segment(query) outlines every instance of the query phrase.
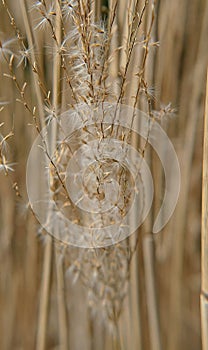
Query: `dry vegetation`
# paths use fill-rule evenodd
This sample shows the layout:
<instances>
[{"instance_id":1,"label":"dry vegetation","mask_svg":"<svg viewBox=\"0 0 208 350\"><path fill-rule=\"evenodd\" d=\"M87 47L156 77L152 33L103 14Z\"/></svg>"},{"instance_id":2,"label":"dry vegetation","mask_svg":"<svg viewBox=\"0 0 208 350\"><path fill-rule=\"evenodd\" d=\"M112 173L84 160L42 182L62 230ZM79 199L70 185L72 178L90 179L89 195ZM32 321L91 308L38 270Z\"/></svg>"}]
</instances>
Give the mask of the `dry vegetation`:
<instances>
[{"instance_id":1,"label":"dry vegetation","mask_svg":"<svg viewBox=\"0 0 208 350\"><path fill-rule=\"evenodd\" d=\"M0 188L0 259L1 263L0 282L0 349L47 350L112 350L189 350L208 349L207 310L207 155L207 119L205 123L205 135L202 238L202 259L200 247L201 225L202 155L203 123L208 55L207 43L208 31L208 0L117 0L69 0L64 1L2 0L0 6ZM83 141L115 137L135 145L150 165L154 180L155 196L151 212L141 227L129 238L115 245L104 248L84 249L66 245L63 238L60 242L48 235L38 223L29 206L26 190L26 163L32 143L43 127L60 118L60 114L70 108L75 109L78 104L94 110L103 102L113 103L117 106L122 103L145 111L151 120L157 120L166 131L175 146L181 165L181 191L176 211L167 226L158 234L152 235L152 226L161 204L165 185L161 165L148 143L137 139L136 135L122 128L111 126L104 131L102 124L73 133L72 150L78 149ZM88 226L88 219L80 213L66 194L64 179L70 149L63 143L58 147L50 168L52 176L51 191L54 199L60 202L65 214L72 220ZM124 198L130 197L128 186L131 178L119 170L118 176ZM54 125L48 139L43 141L51 148L55 147L59 129ZM128 206L126 199L117 214L122 216ZM34 182L39 175L38 164L33 164ZM109 218L103 215L100 226L108 224ZM200 264L202 260L202 292L200 292ZM200 293L202 310L202 323L200 319ZM99 201L103 193L98 191L96 195ZM112 164L106 166L109 171Z\"/></svg>"}]
</instances>

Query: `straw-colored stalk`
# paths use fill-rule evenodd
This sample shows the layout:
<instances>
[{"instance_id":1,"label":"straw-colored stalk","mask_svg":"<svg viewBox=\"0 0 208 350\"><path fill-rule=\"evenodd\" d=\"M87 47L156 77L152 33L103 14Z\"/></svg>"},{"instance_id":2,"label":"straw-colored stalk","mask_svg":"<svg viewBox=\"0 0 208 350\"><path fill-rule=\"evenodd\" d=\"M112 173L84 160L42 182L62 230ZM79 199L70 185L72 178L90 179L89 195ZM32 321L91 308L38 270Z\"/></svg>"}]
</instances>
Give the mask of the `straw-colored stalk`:
<instances>
[{"instance_id":1,"label":"straw-colored stalk","mask_svg":"<svg viewBox=\"0 0 208 350\"><path fill-rule=\"evenodd\" d=\"M201 280L201 318L202 340L202 346L203 350L208 350L208 74L207 79L206 102L205 110L204 127L204 144L203 167L203 173L202 196L202 207L201 242L202 247L201 266L202 271Z\"/></svg>"},{"instance_id":2,"label":"straw-colored stalk","mask_svg":"<svg viewBox=\"0 0 208 350\"><path fill-rule=\"evenodd\" d=\"M35 65L36 63L36 59L34 49L34 40L33 33L31 27L31 23L30 19L28 15L28 11L27 7L26 2L25 0L21 0L20 3L24 24L27 36L28 43L31 50L31 56L32 64ZM43 127L45 126L44 115L44 111L41 92L37 74L32 69L32 76L34 83L35 89L38 105L38 114L39 112L41 126Z\"/></svg>"},{"instance_id":3,"label":"straw-colored stalk","mask_svg":"<svg viewBox=\"0 0 208 350\"><path fill-rule=\"evenodd\" d=\"M56 250L56 263L57 285L58 312L59 328L60 350L68 350L68 332L66 311L65 296L65 285L63 265L63 260L58 256L58 252ZM61 56L56 52L54 57L53 78L53 102L54 110L57 117L58 109L61 104ZM58 51L58 46L60 46L62 38L61 17L61 12L60 5L58 0L56 0L56 12L55 33L56 35L55 50ZM57 135L56 137L58 131L55 124L53 129L53 133L51 136L51 144L52 148L56 148L56 141Z\"/></svg>"},{"instance_id":4,"label":"straw-colored stalk","mask_svg":"<svg viewBox=\"0 0 208 350\"><path fill-rule=\"evenodd\" d=\"M39 311L37 332L36 347L37 350L44 350L46 341L46 334L48 315L49 300L50 288L51 264L52 252L52 239L49 235L46 239L45 246L44 254L43 269L41 287L40 298ZM30 23L31 23L30 19L28 16L28 11L27 6L25 0L21 0L20 4L28 41L29 45L31 49L31 54L32 64L35 64L36 60L34 50L34 40L32 32ZM36 94L38 102L38 107L42 128L44 125L44 112L41 94L40 87L38 82L38 78L32 69L32 76L34 80Z\"/></svg>"},{"instance_id":5,"label":"straw-colored stalk","mask_svg":"<svg viewBox=\"0 0 208 350\"><path fill-rule=\"evenodd\" d=\"M159 324L159 319L157 299L156 292L155 273L154 260L155 262L154 255L154 243L152 235L144 236L143 243L144 259L145 281L147 298L147 307L149 327L150 341L151 350L161 350L162 348L161 340L161 336Z\"/></svg>"}]
</instances>

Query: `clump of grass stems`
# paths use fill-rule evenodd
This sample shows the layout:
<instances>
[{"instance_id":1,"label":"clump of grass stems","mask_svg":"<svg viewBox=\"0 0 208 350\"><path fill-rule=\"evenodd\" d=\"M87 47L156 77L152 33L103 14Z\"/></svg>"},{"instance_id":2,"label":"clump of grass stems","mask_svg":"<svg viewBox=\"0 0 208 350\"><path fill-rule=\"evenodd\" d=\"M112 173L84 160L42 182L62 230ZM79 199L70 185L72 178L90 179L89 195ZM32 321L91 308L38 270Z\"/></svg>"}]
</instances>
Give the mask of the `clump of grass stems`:
<instances>
[{"instance_id":1,"label":"clump of grass stems","mask_svg":"<svg viewBox=\"0 0 208 350\"><path fill-rule=\"evenodd\" d=\"M151 119L162 120L175 114L175 109L168 103L160 107L153 90L151 73L156 65L152 58L156 49L159 45L155 25L161 9L156 1L133 1L121 2L114 0L108 2L83 0L59 1L32 1L20 0L22 21L25 26L19 26L18 16L13 16L11 2L1 0L9 19L14 38L0 37L0 58L5 65L5 77L13 82L18 94L17 101L28 115L36 133L42 136L42 130L54 120L58 121L50 135L45 135L43 139L45 150L51 164L51 194L57 202L61 199L65 212L75 220L84 222L85 217L81 217L68 198L64 184L65 161L70 158L70 150L63 145L57 147L57 137L60 131L58 125L61 114L70 108L84 117L77 106L83 105L93 109L105 102L113 102L118 106L122 103L137 108L142 108ZM66 305L71 296L66 294L68 276L75 288L81 282L87 294L87 308L93 329L98 319L113 339L106 346L110 349L125 349L125 338L122 334L121 316L126 315L124 306L127 300L134 316L134 347L141 349L162 349L156 287L154 240L152 236L145 237L143 246L138 244L140 237L136 235L114 246L107 248L85 250L66 246L63 242L57 242L40 228L44 250L36 341L36 350L43 350L47 348L47 329L49 322L49 315L53 264L55 264L57 305L58 311L58 341L63 350L67 350L70 346L69 318ZM171 289L170 311L173 331L168 340L168 350L173 349L175 345L173 339L180 338L177 323L181 299L180 295L183 248L181 230L184 220L179 225L177 242L174 246L177 252L174 256L171 273L173 283L177 287ZM144 143L134 139L135 135L127 130L112 125L108 133L103 132L102 125L95 125L95 132L90 135L88 139L99 137L101 141L106 137L117 137L131 144L136 143L144 157L149 157L148 142ZM5 144L15 133L15 129L0 138L0 167L8 177L18 196L20 196L18 184L13 179L13 163L6 159ZM146 345L142 332L146 318L140 319L140 313L147 314L149 341ZM139 292L145 283L147 310L144 312ZM82 131L74 136L75 149L85 140ZM193 150L187 149L188 157L185 168L189 173L191 163L190 158ZM202 294L202 311L205 307L206 287L203 281ZM138 278L138 269L140 274L144 273L144 283L140 286L141 277ZM57 150L54 159L50 155L50 148ZM193 104L197 99L199 89L196 86ZM206 326L205 311L202 318L203 330ZM195 124L190 121L189 126L195 131ZM203 341L206 345L206 330L203 334ZM186 206L183 202L181 212L183 214ZM34 173L38 177L36 166L34 163ZM165 57L160 57L161 67ZM166 86L165 77L162 84ZM125 182L120 178L120 184Z\"/></svg>"},{"instance_id":2,"label":"clump of grass stems","mask_svg":"<svg viewBox=\"0 0 208 350\"><path fill-rule=\"evenodd\" d=\"M26 33L27 43L26 43L6 2L2 2L8 14L19 48L19 62L30 65L35 88L37 105L32 106L27 96L28 83L25 81L22 86L16 77L16 54L2 48L2 55L8 64L9 72L7 77L13 79L20 96L18 101L22 103L31 116L36 129L39 134L47 122L44 110L49 110L53 118L59 118L60 112L68 103L73 109L75 104L82 103L92 106L113 99L117 104L122 103L128 94L129 67L133 58L135 48L138 44L138 37L148 5L146 0L139 11L139 2L136 2L128 18L129 24L128 38L124 47L112 47L113 30L118 5L117 1L112 3L106 23L100 21L93 11L89 1L80 0L72 2L63 2L56 1L51 5L44 1L37 1L32 7L32 11L37 13L38 22L33 29L33 25L31 21L26 2L22 0L21 7ZM103 317L115 327L117 325L123 300L126 294L125 288L123 286L129 278L129 265L137 244L137 240L131 252L129 244L125 242L116 247L98 252L81 253L77 251L78 256L72 264L69 270L79 272L84 283L89 289L89 303L94 313L99 298L104 311ZM37 343L37 349L44 349L47 319L48 300L50 279L52 239L47 236L45 251ZM136 81L137 88L132 99L132 105L136 108L141 91L146 96L149 115L151 115L151 99L145 79L145 69L148 52L154 44L150 40L154 17L154 2L152 2L152 14L148 30L142 42L142 48L141 63L131 75ZM45 29L49 32L51 45L53 53L52 59L53 65L52 90L46 87L45 78L39 65L36 49L37 32ZM118 94L111 93L109 71L118 49L126 51L126 60L118 74ZM60 330L61 340L67 349L66 320L62 295L59 300ZM61 271L61 266L57 257L57 277L59 292L63 287L63 277ZM53 148L56 144L57 128L53 128L49 142ZM59 173L58 166L51 162L57 178L56 182L61 180ZM79 269L74 267L80 265ZM97 268L100 272L96 272Z\"/></svg>"}]
</instances>

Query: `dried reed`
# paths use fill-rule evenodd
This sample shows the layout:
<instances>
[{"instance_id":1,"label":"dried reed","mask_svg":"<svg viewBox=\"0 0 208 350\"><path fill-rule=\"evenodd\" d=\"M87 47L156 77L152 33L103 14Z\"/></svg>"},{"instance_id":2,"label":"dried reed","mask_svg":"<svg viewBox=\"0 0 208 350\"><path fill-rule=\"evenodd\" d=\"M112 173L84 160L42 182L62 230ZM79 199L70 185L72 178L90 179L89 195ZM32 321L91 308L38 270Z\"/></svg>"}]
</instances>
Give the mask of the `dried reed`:
<instances>
[{"instance_id":1,"label":"dried reed","mask_svg":"<svg viewBox=\"0 0 208 350\"><path fill-rule=\"evenodd\" d=\"M208 183L207 185L208 171L207 161L208 155L208 76L207 78L206 101L205 111L204 126L204 145L203 166L203 170L202 205L202 257L201 264L202 270L201 293L201 313L202 335L202 346L203 350L208 349L208 331L207 333L208 325L208 302L207 298L208 292L208 232L207 228L208 226L207 222L208 204Z\"/></svg>"}]
</instances>

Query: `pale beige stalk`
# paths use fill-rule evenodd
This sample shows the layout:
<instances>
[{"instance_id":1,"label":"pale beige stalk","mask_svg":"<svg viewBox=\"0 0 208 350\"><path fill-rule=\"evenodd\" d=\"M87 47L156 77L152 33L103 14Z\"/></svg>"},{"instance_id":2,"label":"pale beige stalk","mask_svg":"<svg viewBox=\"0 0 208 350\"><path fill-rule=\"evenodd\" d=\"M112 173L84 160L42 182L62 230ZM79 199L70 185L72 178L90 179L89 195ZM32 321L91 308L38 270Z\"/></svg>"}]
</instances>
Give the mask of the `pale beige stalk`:
<instances>
[{"instance_id":1,"label":"pale beige stalk","mask_svg":"<svg viewBox=\"0 0 208 350\"><path fill-rule=\"evenodd\" d=\"M28 10L27 5L25 0L20 0L21 9L27 37L29 46L30 51L31 49L31 54L32 64L34 65L36 64L36 60L34 48L35 43L34 41L33 34L31 28L31 21L28 15ZM37 74L32 69L32 75L34 82L35 89L38 105L38 111L40 119L41 127L45 127L44 113L44 109L42 97L39 83Z\"/></svg>"},{"instance_id":2,"label":"pale beige stalk","mask_svg":"<svg viewBox=\"0 0 208 350\"><path fill-rule=\"evenodd\" d=\"M52 240L51 236L47 235L45 243L44 256L43 267L42 278L40 296L39 314L38 321L37 326L38 324L37 337L36 346L36 350L45 350L46 338L47 321L48 317L48 308L49 304L50 286L51 269L52 247Z\"/></svg>"},{"instance_id":3,"label":"pale beige stalk","mask_svg":"<svg viewBox=\"0 0 208 350\"><path fill-rule=\"evenodd\" d=\"M66 311L65 294L65 285L63 263L63 259L60 259L59 253L56 250L56 264L57 286L58 312L59 328L60 350L68 350L68 332ZM59 46L60 48L62 38L61 17L61 12L60 5L58 0L56 0L56 8L56 13L55 30L56 40L54 44L56 52L55 51L53 66L53 106L55 113L57 119L61 103L61 56L58 52ZM51 143L52 149L56 147L57 131L56 124L54 124L51 137Z\"/></svg>"},{"instance_id":4,"label":"pale beige stalk","mask_svg":"<svg viewBox=\"0 0 208 350\"><path fill-rule=\"evenodd\" d=\"M201 320L202 342L202 346L203 350L208 350L208 74L207 77L206 102L205 108L204 129L204 143L203 166L203 173L202 196L202 216L201 231L202 229L201 236L201 246L202 250L201 263L202 274L201 279Z\"/></svg>"},{"instance_id":5,"label":"pale beige stalk","mask_svg":"<svg viewBox=\"0 0 208 350\"><path fill-rule=\"evenodd\" d=\"M159 322L158 305L157 301L155 275L155 267L154 248L154 244L153 237L150 235L144 237L143 241L144 261L145 281L146 291L146 295L148 315L149 328L150 340L151 350L162 350L161 337Z\"/></svg>"},{"instance_id":6,"label":"pale beige stalk","mask_svg":"<svg viewBox=\"0 0 208 350\"><path fill-rule=\"evenodd\" d=\"M52 251L52 239L49 235L46 239L45 246L44 255L43 268L41 288L39 309L38 324L36 346L36 350L44 350L46 342L46 333L48 316L48 312L50 289L51 263ZM28 11L27 6L25 0L20 1L21 6L22 14L26 31L29 46L31 50L31 54L32 64L35 65L36 61L34 50L34 41L30 23L30 19L28 17ZM35 88L38 104L38 111L39 113L41 126L43 127L45 126L44 115L44 111L40 87L38 80L37 74L32 70L32 74L34 81Z\"/></svg>"}]
</instances>

